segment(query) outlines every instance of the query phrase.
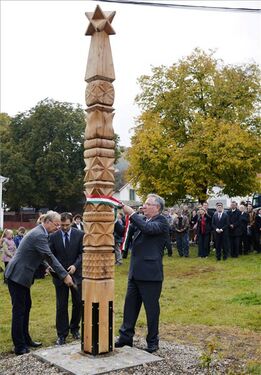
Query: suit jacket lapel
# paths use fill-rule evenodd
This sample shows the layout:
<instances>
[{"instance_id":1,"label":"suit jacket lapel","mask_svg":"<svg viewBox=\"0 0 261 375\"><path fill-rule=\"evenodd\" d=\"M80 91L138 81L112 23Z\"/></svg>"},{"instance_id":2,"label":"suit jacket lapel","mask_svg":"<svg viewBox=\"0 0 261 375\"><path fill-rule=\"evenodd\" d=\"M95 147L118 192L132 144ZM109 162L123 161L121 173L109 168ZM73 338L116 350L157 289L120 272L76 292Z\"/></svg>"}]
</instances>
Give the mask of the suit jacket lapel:
<instances>
[{"instance_id":1,"label":"suit jacket lapel","mask_svg":"<svg viewBox=\"0 0 261 375\"><path fill-rule=\"evenodd\" d=\"M138 229L135 233L133 237L133 241L137 239L137 237L141 234L141 230ZM144 215L144 220L147 221L151 221L156 220L159 216L160 214L150 219L147 219Z\"/></svg>"},{"instance_id":2,"label":"suit jacket lapel","mask_svg":"<svg viewBox=\"0 0 261 375\"><path fill-rule=\"evenodd\" d=\"M135 241L140 234L141 232L142 231L138 229L135 233L133 237L133 241Z\"/></svg>"},{"instance_id":3,"label":"suit jacket lapel","mask_svg":"<svg viewBox=\"0 0 261 375\"><path fill-rule=\"evenodd\" d=\"M58 249L59 247L64 249L65 251L65 247L63 239L63 234L61 229L58 237Z\"/></svg>"},{"instance_id":4,"label":"suit jacket lapel","mask_svg":"<svg viewBox=\"0 0 261 375\"><path fill-rule=\"evenodd\" d=\"M134 242L141 233L141 230L139 229L138 228L134 234L133 239ZM146 221L147 220L145 216L144 217L143 219Z\"/></svg>"}]
</instances>

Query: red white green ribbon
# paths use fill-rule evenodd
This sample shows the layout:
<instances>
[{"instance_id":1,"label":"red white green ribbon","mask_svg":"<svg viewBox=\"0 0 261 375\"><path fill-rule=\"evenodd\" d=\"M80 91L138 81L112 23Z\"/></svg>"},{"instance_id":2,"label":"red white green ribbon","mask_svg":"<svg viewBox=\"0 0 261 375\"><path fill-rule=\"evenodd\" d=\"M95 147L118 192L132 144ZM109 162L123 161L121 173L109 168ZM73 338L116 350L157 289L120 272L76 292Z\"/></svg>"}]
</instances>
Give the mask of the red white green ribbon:
<instances>
[{"instance_id":1,"label":"red white green ribbon","mask_svg":"<svg viewBox=\"0 0 261 375\"><path fill-rule=\"evenodd\" d=\"M111 196L95 195L86 195L86 204L90 203L91 204L101 204L108 205L114 208L115 214L115 218L116 220L117 213L117 209L121 208L125 205L119 200ZM128 233L129 233L129 216L126 216L126 220L125 224L123 240L120 249L122 251L124 251L126 246Z\"/></svg>"},{"instance_id":2,"label":"red white green ribbon","mask_svg":"<svg viewBox=\"0 0 261 375\"><path fill-rule=\"evenodd\" d=\"M86 195L86 203L96 204L100 204L109 205L115 208L122 208L124 205L121 201L111 196L95 195Z\"/></svg>"}]
</instances>

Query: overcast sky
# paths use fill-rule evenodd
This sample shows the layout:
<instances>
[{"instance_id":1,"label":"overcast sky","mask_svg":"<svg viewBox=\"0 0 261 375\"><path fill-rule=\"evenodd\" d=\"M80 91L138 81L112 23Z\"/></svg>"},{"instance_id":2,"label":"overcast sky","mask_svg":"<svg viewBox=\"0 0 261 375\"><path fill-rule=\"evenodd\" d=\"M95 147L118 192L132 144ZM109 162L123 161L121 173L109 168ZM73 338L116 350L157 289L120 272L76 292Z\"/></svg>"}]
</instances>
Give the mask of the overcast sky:
<instances>
[{"instance_id":1,"label":"overcast sky","mask_svg":"<svg viewBox=\"0 0 261 375\"><path fill-rule=\"evenodd\" d=\"M114 84L115 90L115 104L114 130L120 136L122 145L130 145L131 129L134 125L134 118L140 113L134 103L134 99L138 92L137 78L143 74L149 74L151 66L170 65L191 53L194 48L199 47L205 50L217 49L216 57L221 58L228 64L239 64L252 62L261 63L261 14L229 12L205 11L103 3L98 1L21 1L1 0L1 88L0 111L5 112L12 116L19 112L23 112L33 107L41 100L47 97L60 101L80 104L86 108L84 97L86 84L84 80L90 37L84 36L88 23L85 12L94 10L98 3L103 10L116 10L116 15L112 23L116 35L110 36L116 77ZM261 8L260 1L213 1L171 1L178 4L201 4L214 6L249 7Z\"/></svg>"}]
</instances>

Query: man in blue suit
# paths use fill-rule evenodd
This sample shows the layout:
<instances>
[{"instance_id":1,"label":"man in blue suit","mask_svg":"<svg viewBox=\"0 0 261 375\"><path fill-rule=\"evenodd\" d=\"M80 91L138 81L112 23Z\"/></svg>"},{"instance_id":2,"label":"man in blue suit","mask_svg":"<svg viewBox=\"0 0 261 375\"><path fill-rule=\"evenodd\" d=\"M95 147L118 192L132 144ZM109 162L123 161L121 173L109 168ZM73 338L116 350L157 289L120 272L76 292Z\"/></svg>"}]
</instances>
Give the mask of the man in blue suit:
<instances>
[{"instance_id":1,"label":"man in blue suit","mask_svg":"<svg viewBox=\"0 0 261 375\"><path fill-rule=\"evenodd\" d=\"M72 300L72 316L69 324L68 304L69 294L69 288L62 282L57 277L53 277L53 282L55 286L56 294L56 327L58 337L56 343L58 345L64 345L69 332L70 330L74 339L80 339L80 334L79 332L81 316L81 305L82 307L81 296L82 268L83 236L84 232L72 227L73 216L69 213L66 212L61 214L61 229L54 233L50 237L50 248L55 256L72 277L77 288L73 287L70 288Z\"/></svg>"},{"instance_id":2,"label":"man in blue suit","mask_svg":"<svg viewBox=\"0 0 261 375\"><path fill-rule=\"evenodd\" d=\"M128 286L125 301L123 322L119 330L120 334L118 341L115 343L115 347L123 347L124 345L133 346L133 338L135 331L135 325L143 302L146 312L148 333L146 338L147 344L147 351L151 353L158 350L158 330L160 309L159 300L161 294L163 277L163 268L162 259L166 242L169 240L169 226L167 220L162 214L164 207L164 199L155 194L149 194L143 207L144 216L139 215L130 206L124 206L123 210L126 215L129 215L131 224L130 235L133 235L131 256L128 280Z\"/></svg>"}]
</instances>

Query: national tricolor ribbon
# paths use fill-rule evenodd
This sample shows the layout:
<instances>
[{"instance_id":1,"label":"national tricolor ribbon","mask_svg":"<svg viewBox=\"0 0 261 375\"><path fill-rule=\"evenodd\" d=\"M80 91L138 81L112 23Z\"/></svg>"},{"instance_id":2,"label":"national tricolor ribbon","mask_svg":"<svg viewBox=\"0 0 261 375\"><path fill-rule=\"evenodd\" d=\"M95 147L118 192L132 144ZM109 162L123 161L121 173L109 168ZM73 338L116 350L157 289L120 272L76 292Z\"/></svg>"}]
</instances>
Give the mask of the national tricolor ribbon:
<instances>
[{"instance_id":1,"label":"national tricolor ribbon","mask_svg":"<svg viewBox=\"0 0 261 375\"><path fill-rule=\"evenodd\" d=\"M121 201L116 198L111 196L97 195L87 195L86 193L86 204L90 203L93 204L101 204L108 205L114 208L115 216L115 220L116 218L116 213L117 209L122 208L124 205ZM129 216L126 216L126 220L125 224L123 240L120 249L120 250L124 252L127 241L127 237L129 232Z\"/></svg>"},{"instance_id":2,"label":"national tricolor ribbon","mask_svg":"<svg viewBox=\"0 0 261 375\"><path fill-rule=\"evenodd\" d=\"M111 196L97 195L86 195L86 203L98 204L102 204L109 205L115 208L121 208L125 205L119 200Z\"/></svg>"}]
</instances>

